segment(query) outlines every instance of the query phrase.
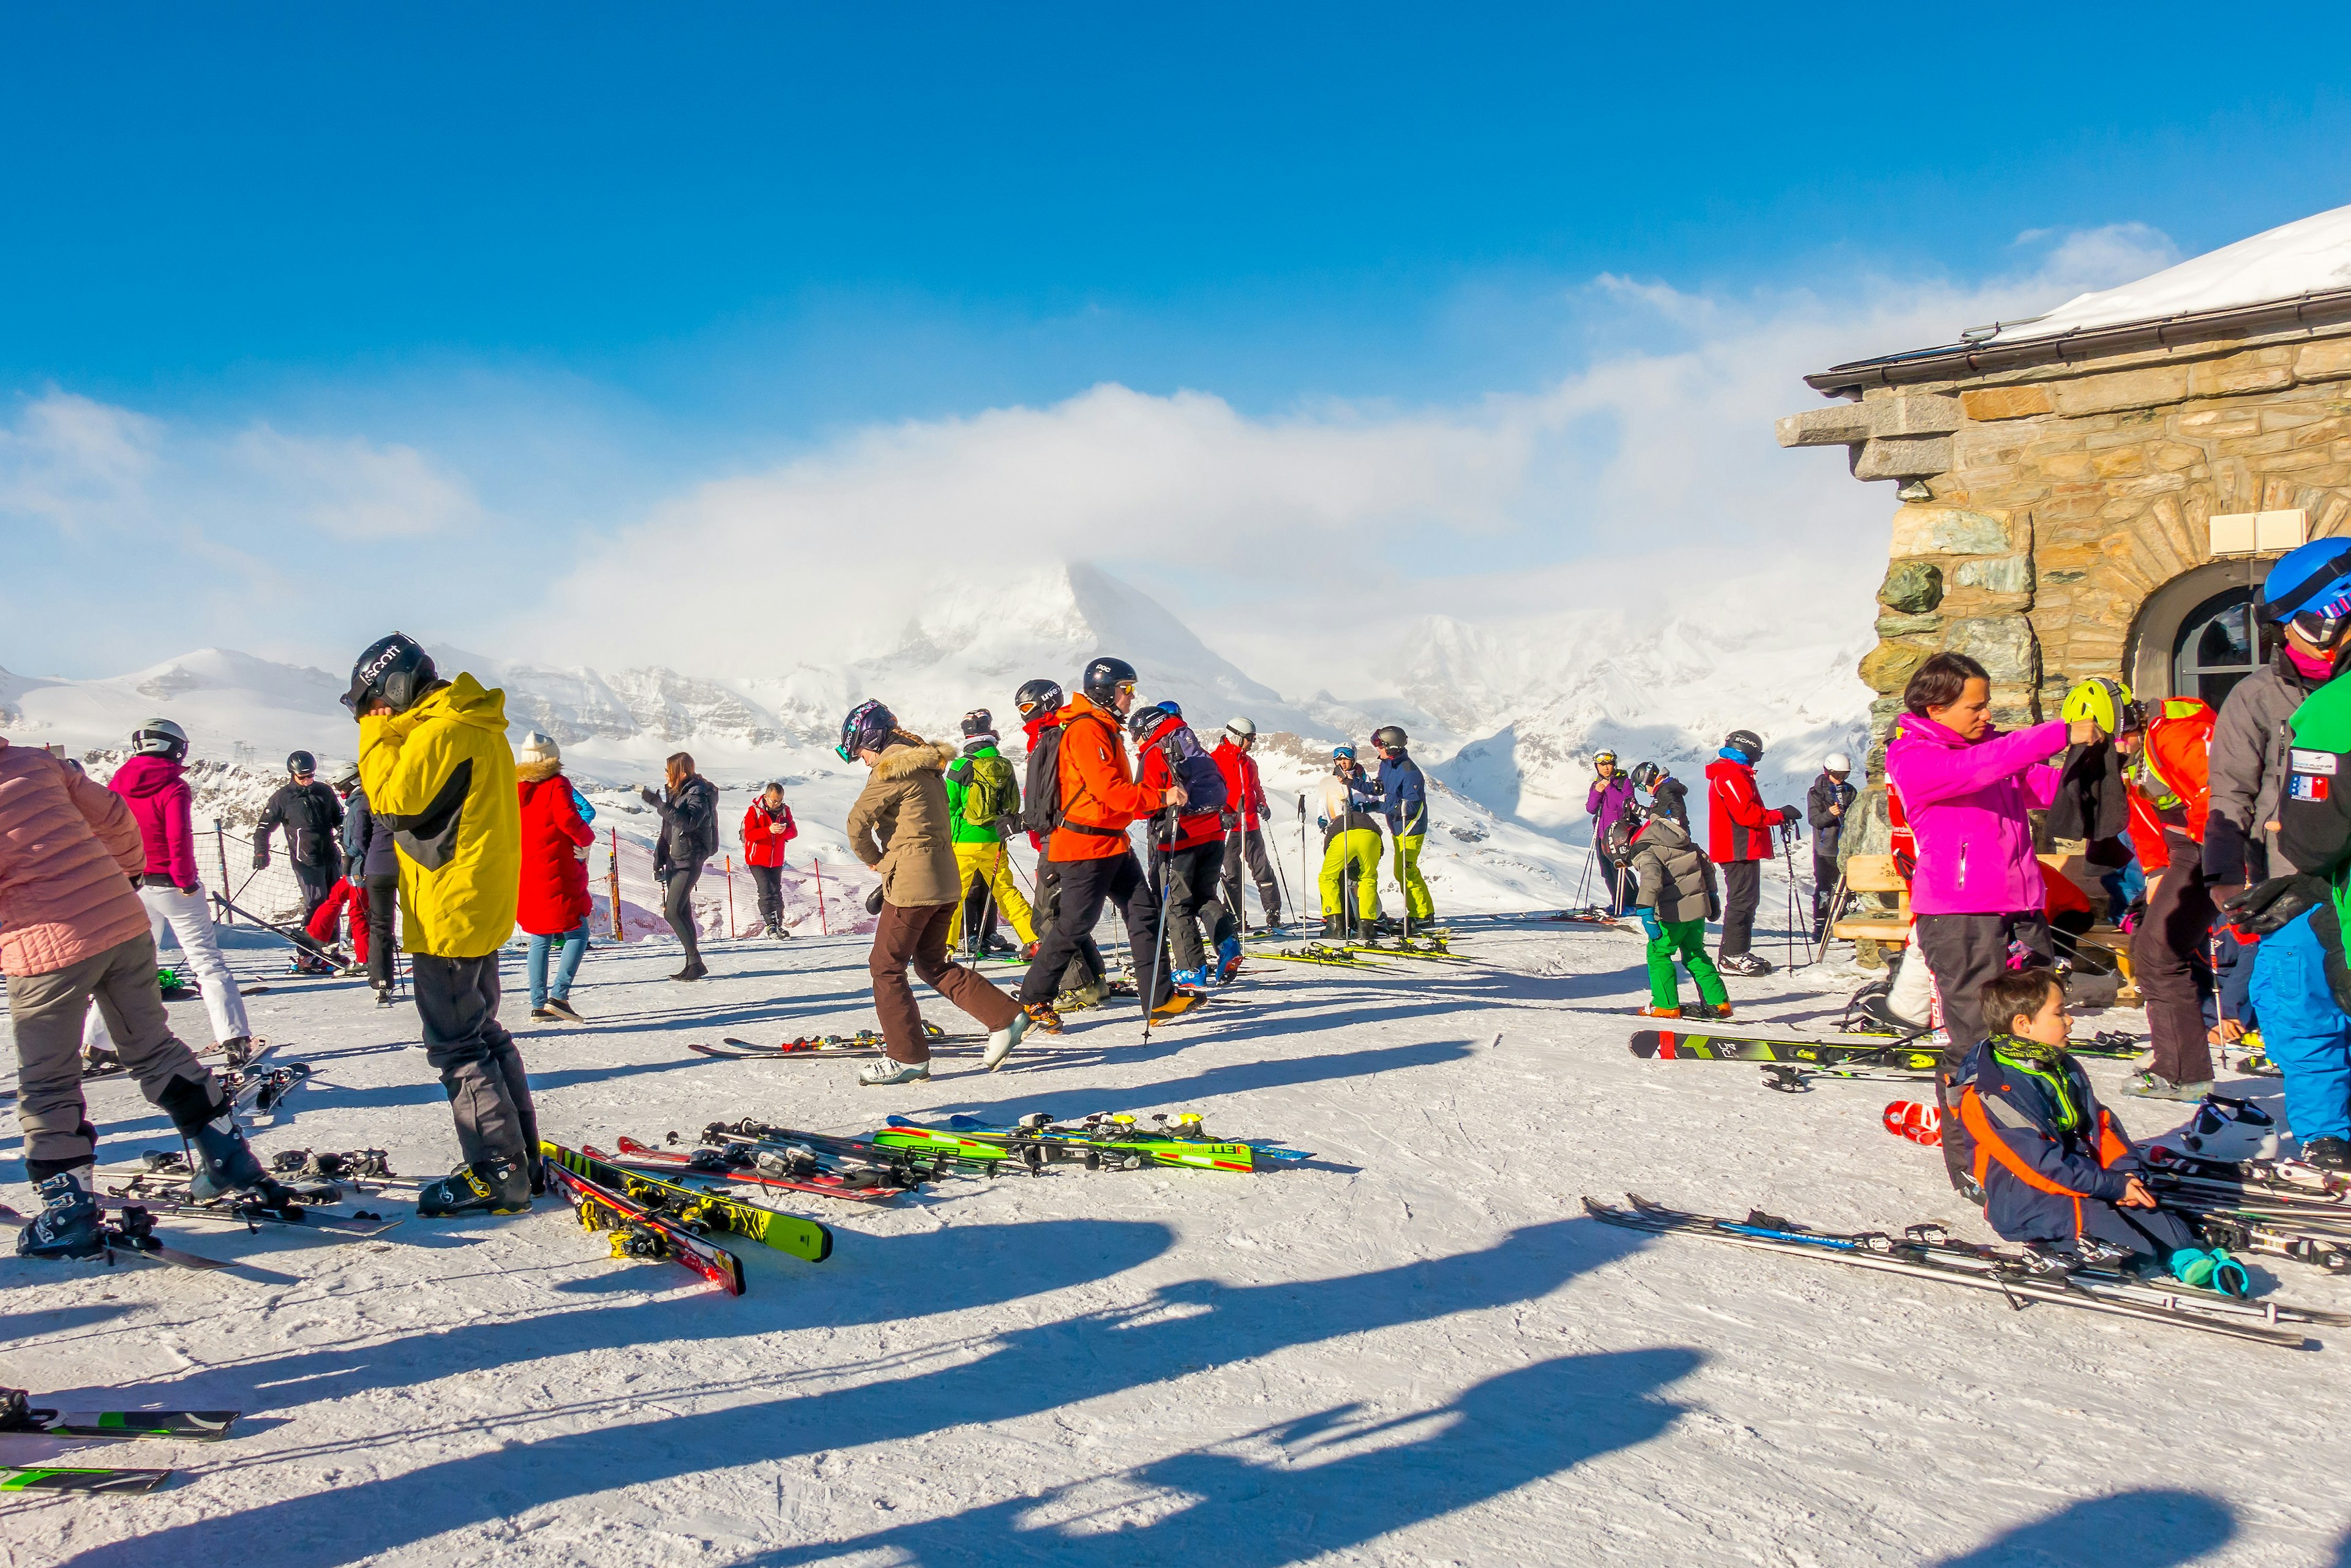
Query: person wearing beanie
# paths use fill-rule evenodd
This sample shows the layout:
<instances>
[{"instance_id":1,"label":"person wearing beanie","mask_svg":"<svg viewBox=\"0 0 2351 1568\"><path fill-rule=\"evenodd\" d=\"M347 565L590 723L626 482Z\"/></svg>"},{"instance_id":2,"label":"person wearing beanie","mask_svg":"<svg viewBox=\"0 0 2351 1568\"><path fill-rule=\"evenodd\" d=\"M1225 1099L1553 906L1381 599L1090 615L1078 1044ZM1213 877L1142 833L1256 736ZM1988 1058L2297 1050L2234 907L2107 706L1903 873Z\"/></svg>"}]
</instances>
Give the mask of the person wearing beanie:
<instances>
[{"instance_id":1,"label":"person wearing beanie","mask_svg":"<svg viewBox=\"0 0 2351 1568\"><path fill-rule=\"evenodd\" d=\"M589 941L590 894L587 861L595 837L590 822L594 811L562 774L559 744L546 734L528 734L516 754L521 830L521 852L517 923L529 936L528 975L533 1019L585 1021L569 1002L569 994ZM560 947L551 983L549 977L550 951Z\"/></svg>"},{"instance_id":2,"label":"person wearing beanie","mask_svg":"<svg viewBox=\"0 0 2351 1568\"><path fill-rule=\"evenodd\" d=\"M1858 792L1849 781L1850 760L1844 753L1831 753L1824 758L1823 768L1808 789L1806 813L1813 833L1813 908L1814 942L1824 937L1830 905L1839 876L1841 836L1845 816Z\"/></svg>"},{"instance_id":3,"label":"person wearing beanie","mask_svg":"<svg viewBox=\"0 0 2351 1568\"><path fill-rule=\"evenodd\" d=\"M1031 908L1015 882L1005 838L1008 823L1018 820L1021 807L1019 781L1011 762L1001 755L992 714L977 708L963 716L963 752L944 774L959 888L956 911L949 923L947 944L951 950L960 944L967 916L975 921L975 949L1008 954L1013 951L993 936L994 912L999 909L1014 926L1023 954L1029 954L1038 940ZM977 916L969 916L974 902L979 905Z\"/></svg>"},{"instance_id":4,"label":"person wearing beanie","mask_svg":"<svg viewBox=\"0 0 2351 1568\"><path fill-rule=\"evenodd\" d=\"M788 939L791 933L783 925L781 871L786 864L786 847L797 834L797 823L785 799L785 788L781 780L770 780L748 804L739 831L746 866L755 884L758 910L765 936L777 939Z\"/></svg>"}]
</instances>

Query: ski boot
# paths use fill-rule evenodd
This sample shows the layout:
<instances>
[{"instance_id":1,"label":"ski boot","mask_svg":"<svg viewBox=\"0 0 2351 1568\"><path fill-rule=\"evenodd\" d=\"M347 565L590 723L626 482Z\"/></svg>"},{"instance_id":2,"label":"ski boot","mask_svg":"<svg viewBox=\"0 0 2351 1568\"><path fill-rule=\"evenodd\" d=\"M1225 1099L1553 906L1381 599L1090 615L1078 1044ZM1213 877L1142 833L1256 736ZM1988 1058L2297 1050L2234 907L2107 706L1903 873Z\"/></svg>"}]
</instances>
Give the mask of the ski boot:
<instances>
[{"instance_id":1,"label":"ski boot","mask_svg":"<svg viewBox=\"0 0 2351 1568\"><path fill-rule=\"evenodd\" d=\"M108 1246L100 1211L92 1192L93 1166L87 1163L53 1175L37 1183L36 1191L44 1202L44 1210L21 1229L16 1241L18 1257L86 1260L99 1255Z\"/></svg>"},{"instance_id":2,"label":"ski boot","mask_svg":"<svg viewBox=\"0 0 2351 1568\"><path fill-rule=\"evenodd\" d=\"M1150 1014L1151 1022L1156 1023L1172 1021L1199 1008L1206 999L1196 991L1177 988Z\"/></svg>"},{"instance_id":3,"label":"ski boot","mask_svg":"<svg viewBox=\"0 0 2351 1568\"><path fill-rule=\"evenodd\" d=\"M1031 1022L1029 1014L1023 1012L1017 1015L1003 1028L991 1032L982 1054L982 1063L986 1070L992 1071L998 1070L1024 1036Z\"/></svg>"},{"instance_id":4,"label":"ski boot","mask_svg":"<svg viewBox=\"0 0 2351 1568\"><path fill-rule=\"evenodd\" d=\"M1649 1006L1636 1009L1635 1017L1666 1019L1680 1019L1684 1015L1684 1009L1678 1006L1667 1008Z\"/></svg>"},{"instance_id":5,"label":"ski boot","mask_svg":"<svg viewBox=\"0 0 2351 1568\"><path fill-rule=\"evenodd\" d=\"M81 1076L86 1079L114 1075L127 1071L118 1052L105 1047L91 1046L84 1053Z\"/></svg>"},{"instance_id":6,"label":"ski boot","mask_svg":"<svg viewBox=\"0 0 2351 1568\"><path fill-rule=\"evenodd\" d=\"M1218 960L1215 969L1215 980L1219 985L1229 985L1236 977L1242 960L1242 948L1238 936L1229 936L1218 945Z\"/></svg>"},{"instance_id":7,"label":"ski boot","mask_svg":"<svg viewBox=\"0 0 2351 1568\"><path fill-rule=\"evenodd\" d=\"M434 1218L475 1213L507 1215L528 1212L531 1206L531 1180L522 1163L509 1158L496 1158L484 1162L461 1164L449 1176L426 1184L419 1189L416 1212L420 1218Z\"/></svg>"},{"instance_id":8,"label":"ski boot","mask_svg":"<svg viewBox=\"0 0 2351 1568\"><path fill-rule=\"evenodd\" d=\"M982 943L980 950L983 956L1017 956L1020 949L998 933L990 933Z\"/></svg>"},{"instance_id":9,"label":"ski boot","mask_svg":"<svg viewBox=\"0 0 2351 1568\"><path fill-rule=\"evenodd\" d=\"M233 1193L252 1192L271 1205L285 1201L285 1196L254 1154L235 1120L235 1108L225 1092L217 1104L211 1098L215 1083L209 1078L202 1082L175 1077L158 1098L158 1105L169 1114L186 1144L190 1168L189 1191L193 1202L208 1203Z\"/></svg>"},{"instance_id":10,"label":"ski boot","mask_svg":"<svg viewBox=\"0 0 2351 1568\"><path fill-rule=\"evenodd\" d=\"M1725 955L1718 958L1716 966L1720 972L1750 977L1765 976L1773 972L1773 965L1750 952L1733 955Z\"/></svg>"},{"instance_id":11,"label":"ski boot","mask_svg":"<svg viewBox=\"0 0 2351 1568\"><path fill-rule=\"evenodd\" d=\"M389 986L378 986L374 988L377 1006L381 1008L387 1008L396 1005L392 988Z\"/></svg>"},{"instance_id":12,"label":"ski boot","mask_svg":"<svg viewBox=\"0 0 2351 1568\"><path fill-rule=\"evenodd\" d=\"M1199 967L1171 970L1169 977L1170 983L1178 988L1194 989L1204 988L1208 982L1208 971L1204 966Z\"/></svg>"},{"instance_id":13,"label":"ski boot","mask_svg":"<svg viewBox=\"0 0 2351 1568\"><path fill-rule=\"evenodd\" d=\"M1062 1034L1064 1028L1063 1020L1052 1003L1023 1004L1023 1009L1032 1027L1052 1035Z\"/></svg>"},{"instance_id":14,"label":"ski boot","mask_svg":"<svg viewBox=\"0 0 2351 1568\"><path fill-rule=\"evenodd\" d=\"M1735 1014L1732 1005L1727 1002L1719 1004L1694 1003L1685 1008L1682 1014L1685 1018L1707 1021L1730 1021Z\"/></svg>"},{"instance_id":15,"label":"ski boot","mask_svg":"<svg viewBox=\"0 0 2351 1568\"><path fill-rule=\"evenodd\" d=\"M860 1069L857 1081L862 1086L875 1087L929 1082L931 1076L928 1063L903 1062L886 1057Z\"/></svg>"},{"instance_id":16,"label":"ski boot","mask_svg":"<svg viewBox=\"0 0 2351 1568\"><path fill-rule=\"evenodd\" d=\"M2351 1171L2351 1145L2340 1137L2324 1135L2304 1140L2300 1156L2302 1163L2324 1171L2337 1172Z\"/></svg>"}]
</instances>

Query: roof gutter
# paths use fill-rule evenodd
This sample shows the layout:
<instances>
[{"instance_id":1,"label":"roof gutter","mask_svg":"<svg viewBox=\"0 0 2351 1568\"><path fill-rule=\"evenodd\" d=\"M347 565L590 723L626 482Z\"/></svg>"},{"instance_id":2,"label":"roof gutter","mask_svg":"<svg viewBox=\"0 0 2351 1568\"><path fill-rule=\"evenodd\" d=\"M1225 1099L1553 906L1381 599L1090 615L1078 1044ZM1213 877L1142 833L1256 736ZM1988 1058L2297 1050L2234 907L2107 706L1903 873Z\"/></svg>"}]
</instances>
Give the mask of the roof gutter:
<instances>
[{"instance_id":1,"label":"roof gutter","mask_svg":"<svg viewBox=\"0 0 2351 1568\"><path fill-rule=\"evenodd\" d=\"M2351 321L2351 287L2313 292L2288 298L2092 328L2010 343L1960 344L1851 362L1803 377L1807 384L1825 395L1852 394L1864 388L1944 381L2052 364L2072 364L2152 347L2167 347L2228 335Z\"/></svg>"}]
</instances>

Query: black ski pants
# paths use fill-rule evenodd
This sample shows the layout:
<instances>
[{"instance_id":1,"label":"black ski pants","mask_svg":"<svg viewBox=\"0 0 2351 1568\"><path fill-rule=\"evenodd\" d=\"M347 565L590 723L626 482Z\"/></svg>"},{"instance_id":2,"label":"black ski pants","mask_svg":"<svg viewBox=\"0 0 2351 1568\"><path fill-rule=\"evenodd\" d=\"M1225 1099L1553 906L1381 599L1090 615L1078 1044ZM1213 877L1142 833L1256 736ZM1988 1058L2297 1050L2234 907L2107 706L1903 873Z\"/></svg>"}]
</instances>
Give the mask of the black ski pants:
<instances>
[{"instance_id":1,"label":"black ski pants","mask_svg":"<svg viewBox=\"0 0 2351 1568\"><path fill-rule=\"evenodd\" d=\"M1092 925L1089 922L1067 964L1058 990L1073 990L1090 982L1106 987L1108 983L1107 967L1092 934ZM1034 928L1041 939L1056 925L1062 894L1059 866L1040 855L1038 867L1037 899L1033 908Z\"/></svg>"},{"instance_id":2,"label":"black ski pants","mask_svg":"<svg viewBox=\"0 0 2351 1568\"><path fill-rule=\"evenodd\" d=\"M1228 833L1223 845L1222 902L1238 921L1243 914L1242 871L1245 865L1256 886L1265 921L1270 925L1279 923L1281 912L1280 888L1262 829L1243 827Z\"/></svg>"},{"instance_id":3,"label":"black ski pants","mask_svg":"<svg viewBox=\"0 0 2351 1568\"><path fill-rule=\"evenodd\" d=\"M1824 936L1832 900L1840 879L1839 862L1835 854L1815 853L1813 858L1813 915L1815 942Z\"/></svg>"},{"instance_id":4,"label":"black ski pants","mask_svg":"<svg viewBox=\"0 0 2351 1568\"><path fill-rule=\"evenodd\" d=\"M478 957L451 958L419 953L412 955L412 982L430 1063L438 1071L451 1103L462 1155L470 1165L511 1158L536 1173L539 1141L534 1104L521 1053L496 1018L500 993L496 952ZM534 1173L534 1191L541 1184Z\"/></svg>"},{"instance_id":5,"label":"black ski pants","mask_svg":"<svg viewBox=\"0 0 2351 1568\"><path fill-rule=\"evenodd\" d=\"M1167 854L1154 851L1154 890L1169 902L1165 920L1175 969L1198 969L1207 961L1200 932L1203 922L1209 927L1208 946L1213 948L1236 933L1238 924L1232 912L1216 897L1225 861L1223 841L1215 841Z\"/></svg>"},{"instance_id":6,"label":"black ski pants","mask_svg":"<svg viewBox=\"0 0 2351 1568\"><path fill-rule=\"evenodd\" d=\"M1920 915L1913 925L1916 956L1928 963L1949 1041L1937 1076L1938 1098L1941 1110L1941 1148L1955 1187L1962 1175L1972 1175L1974 1144L1957 1113L1956 1076L1967 1055L1986 1038L1987 1023L1980 1014L1980 993L1984 983L2007 972L2011 945L2020 944L2039 963L2050 963L2054 954L2048 924L2043 915L2029 912L2011 915Z\"/></svg>"},{"instance_id":7,"label":"black ski pants","mask_svg":"<svg viewBox=\"0 0 2351 1568\"><path fill-rule=\"evenodd\" d=\"M1116 906L1126 928L1133 954L1138 995L1147 1010L1165 1000L1169 988L1157 949L1159 904L1131 847L1111 856L1068 862L1050 862L1060 883L1060 899L1051 925L1041 936L1038 956L1028 969L1019 998L1024 1005L1050 1004L1062 988L1065 971L1097 923L1106 903Z\"/></svg>"},{"instance_id":8,"label":"black ski pants","mask_svg":"<svg viewBox=\"0 0 2351 1568\"><path fill-rule=\"evenodd\" d=\"M2168 831L2165 836L2170 866L2159 873L2144 918L2129 942L2133 977L2145 1000L2153 1052L2151 1071L2176 1083L2210 1082L2215 1073L2202 1004L2199 967L2208 967L2210 925L2217 912L2202 871L2199 847L2181 834Z\"/></svg>"},{"instance_id":9,"label":"black ski pants","mask_svg":"<svg viewBox=\"0 0 2351 1568\"><path fill-rule=\"evenodd\" d=\"M1723 883L1722 930L1719 951L1724 958L1750 952L1755 916L1761 901L1761 861L1735 861L1720 866Z\"/></svg>"},{"instance_id":10,"label":"black ski pants","mask_svg":"<svg viewBox=\"0 0 2351 1568\"><path fill-rule=\"evenodd\" d=\"M340 862L320 865L312 865L298 862L290 862L302 892L303 906L301 919L295 924L307 927L311 918L332 894L336 884L341 878Z\"/></svg>"},{"instance_id":11,"label":"black ski pants","mask_svg":"<svg viewBox=\"0 0 2351 1568\"><path fill-rule=\"evenodd\" d=\"M398 878L396 874L363 876L362 883L366 894L369 948L367 963L370 985L380 991L392 989L396 973L395 941Z\"/></svg>"},{"instance_id":12,"label":"black ski pants","mask_svg":"<svg viewBox=\"0 0 2351 1568\"><path fill-rule=\"evenodd\" d=\"M691 866L672 866L664 888L663 906L664 917L684 949L688 966L700 967L702 963L698 946L698 936L693 915L692 896L702 869L699 863Z\"/></svg>"},{"instance_id":13,"label":"black ski pants","mask_svg":"<svg viewBox=\"0 0 2351 1568\"><path fill-rule=\"evenodd\" d=\"M780 926L782 909L780 867L749 864L746 866L754 883L759 916L764 929L773 930Z\"/></svg>"}]
</instances>

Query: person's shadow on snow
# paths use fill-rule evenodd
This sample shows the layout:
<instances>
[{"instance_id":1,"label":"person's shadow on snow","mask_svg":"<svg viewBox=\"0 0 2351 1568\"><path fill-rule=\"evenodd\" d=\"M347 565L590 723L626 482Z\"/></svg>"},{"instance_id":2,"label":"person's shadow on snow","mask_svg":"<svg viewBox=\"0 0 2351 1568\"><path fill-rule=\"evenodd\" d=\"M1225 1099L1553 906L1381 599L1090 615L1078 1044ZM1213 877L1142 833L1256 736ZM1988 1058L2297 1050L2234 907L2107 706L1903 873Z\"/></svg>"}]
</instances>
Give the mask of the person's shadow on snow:
<instances>
[{"instance_id":1,"label":"person's shadow on snow","mask_svg":"<svg viewBox=\"0 0 2351 1568\"><path fill-rule=\"evenodd\" d=\"M2199 1559L2231 1541L2237 1532L2236 1521L2224 1504L2206 1495L2180 1490L2142 1489L2073 1503L2053 1514L2007 1531L1965 1554L1942 1560L1937 1568L2169 1568Z\"/></svg>"}]
</instances>

